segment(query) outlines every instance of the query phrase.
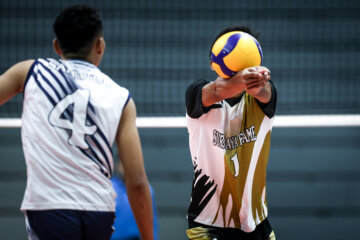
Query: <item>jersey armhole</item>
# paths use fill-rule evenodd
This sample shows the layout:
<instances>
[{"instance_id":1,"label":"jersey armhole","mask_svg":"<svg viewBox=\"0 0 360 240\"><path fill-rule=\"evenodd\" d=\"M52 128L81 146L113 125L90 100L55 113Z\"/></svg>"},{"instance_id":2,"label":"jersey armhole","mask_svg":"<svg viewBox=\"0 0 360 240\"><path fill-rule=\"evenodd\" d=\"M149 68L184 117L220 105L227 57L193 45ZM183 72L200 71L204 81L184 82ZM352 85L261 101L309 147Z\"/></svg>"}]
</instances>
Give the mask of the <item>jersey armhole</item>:
<instances>
[{"instance_id":1,"label":"jersey armhole","mask_svg":"<svg viewBox=\"0 0 360 240\"><path fill-rule=\"evenodd\" d=\"M122 109L122 113L123 112L128 103L131 98L132 97L130 91L128 94L127 100L126 100Z\"/></svg>"},{"instance_id":2,"label":"jersey armhole","mask_svg":"<svg viewBox=\"0 0 360 240\"><path fill-rule=\"evenodd\" d=\"M270 102L266 103L266 104L261 102L255 98L254 98L259 106L261 108L265 115L271 119L275 114L277 101L277 92L275 84L270 80L269 82L271 86L271 92L272 90Z\"/></svg>"},{"instance_id":3,"label":"jersey armhole","mask_svg":"<svg viewBox=\"0 0 360 240\"><path fill-rule=\"evenodd\" d=\"M214 104L210 106L206 107L203 106L202 101L202 89L205 85L209 83L209 81L203 79L199 79L187 87L185 94L186 112L189 117L195 119L199 118L203 115L208 113L211 109L215 108L219 108L222 106L219 104Z\"/></svg>"},{"instance_id":4,"label":"jersey armhole","mask_svg":"<svg viewBox=\"0 0 360 240\"><path fill-rule=\"evenodd\" d=\"M24 85L22 91L23 89L23 97L25 97L25 89L28 82L33 72L33 70L35 66L38 62L38 59L36 59L32 64L30 67L25 80Z\"/></svg>"}]
</instances>

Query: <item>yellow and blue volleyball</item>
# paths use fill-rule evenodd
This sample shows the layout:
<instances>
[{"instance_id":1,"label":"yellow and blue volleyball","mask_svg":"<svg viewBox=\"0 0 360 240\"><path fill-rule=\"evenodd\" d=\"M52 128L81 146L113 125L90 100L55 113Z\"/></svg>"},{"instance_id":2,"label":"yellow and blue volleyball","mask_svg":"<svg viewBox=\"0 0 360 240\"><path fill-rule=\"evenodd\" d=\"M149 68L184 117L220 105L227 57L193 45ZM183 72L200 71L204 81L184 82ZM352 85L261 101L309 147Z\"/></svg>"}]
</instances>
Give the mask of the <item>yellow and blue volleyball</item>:
<instances>
[{"instance_id":1,"label":"yellow and blue volleyball","mask_svg":"<svg viewBox=\"0 0 360 240\"><path fill-rule=\"evenodd\" d=\"M263 56L261 47L258 41L254 37L247 33L239 31L233 31L224 34L217 39L213 45L211 52L211 64L216 73L220 76L224 78L229 78L233 76L237 72L242 70L248 67L260 66L262 61Z\"/></svg>"}]
</instances>

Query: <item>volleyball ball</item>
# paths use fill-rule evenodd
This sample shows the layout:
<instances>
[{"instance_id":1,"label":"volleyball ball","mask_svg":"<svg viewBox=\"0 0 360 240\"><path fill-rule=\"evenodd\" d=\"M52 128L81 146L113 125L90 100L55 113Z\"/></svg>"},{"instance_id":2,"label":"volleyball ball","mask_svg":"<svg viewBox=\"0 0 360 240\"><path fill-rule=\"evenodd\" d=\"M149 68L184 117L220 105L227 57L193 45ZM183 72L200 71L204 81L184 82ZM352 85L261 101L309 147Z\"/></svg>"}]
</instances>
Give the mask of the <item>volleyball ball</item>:
<instances>
[{"instance_id":1,"label":"volleyball ball","mask_svg":"<svg viewBox=\"0 0 360 240\"><path fill-rule=\"evenodd\" d=\"M233 76L237 72L242 70L248 67L260 66L262 61L263 56L261 47L257 40L249 34L241 31L233 31L224 34L217 39L214 43L211 50L211 64L216 73L220 76L224 78L229 78Z\"/></svg>"}]
</instances>

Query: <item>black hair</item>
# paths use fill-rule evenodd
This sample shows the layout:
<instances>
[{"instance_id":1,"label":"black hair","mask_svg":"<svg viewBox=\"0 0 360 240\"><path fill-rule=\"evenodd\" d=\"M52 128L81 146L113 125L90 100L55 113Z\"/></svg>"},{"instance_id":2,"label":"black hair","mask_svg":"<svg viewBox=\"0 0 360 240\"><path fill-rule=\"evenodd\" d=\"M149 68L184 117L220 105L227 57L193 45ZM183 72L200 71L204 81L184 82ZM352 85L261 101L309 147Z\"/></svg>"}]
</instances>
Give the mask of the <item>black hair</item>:
<instances>
[{"instance_id":1,"label":"black hair","mask_svg":"<svg viewBox=\"0 0 360 240\"><path fill-rule=\"evenodd\" d=\"M67 8L62 11L56 19L53 25L53 28L61 49L64 55L66 55L70 53L80 58L86 58L89 53L92 44L96 37L102 35L102 22L100 12L96 9L88 5L75 5Z\"/></svg>"},{"instance_id":2,"label":"black hair","mask_svg":"<svg viewBox=\"0 0 360 240\"><path fill-rule=\"evenodd\" d=\"M234 25L236 26L232 26L224 28L221 32L218 33L212 43L211 48L210 46L210 51L209 56L211 60L211 51L217 39L221 37L223 35L229 32L236 31L241 31L249 34L254 37L254 38L258 40L259 34L257 33L253 33L249 26L242 25Z\"/></svg>"}]
</instances>

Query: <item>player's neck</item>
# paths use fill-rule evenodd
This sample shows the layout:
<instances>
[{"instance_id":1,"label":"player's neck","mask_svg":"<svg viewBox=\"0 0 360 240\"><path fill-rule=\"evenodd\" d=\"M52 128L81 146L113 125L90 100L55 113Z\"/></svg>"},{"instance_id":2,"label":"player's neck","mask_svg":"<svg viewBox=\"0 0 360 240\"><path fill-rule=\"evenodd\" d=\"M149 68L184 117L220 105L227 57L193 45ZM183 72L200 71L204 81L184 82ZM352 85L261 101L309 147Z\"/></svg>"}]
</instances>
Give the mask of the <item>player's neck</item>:
<instances>
[{"instance_id":1,"label":"player's neck","mask_svg":"<svg viewBox=\"0 0 360 240\"><path fill-rule=\"evenodd\" d=\"M62 55L61 58L63 60L78 60L87 62L97 66L96 63L96 61L90 57L89 56L84 58L84 57L74 54L67 54L66 56Z\"/></svg>"}]
</instances>

